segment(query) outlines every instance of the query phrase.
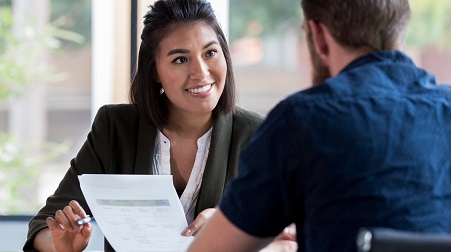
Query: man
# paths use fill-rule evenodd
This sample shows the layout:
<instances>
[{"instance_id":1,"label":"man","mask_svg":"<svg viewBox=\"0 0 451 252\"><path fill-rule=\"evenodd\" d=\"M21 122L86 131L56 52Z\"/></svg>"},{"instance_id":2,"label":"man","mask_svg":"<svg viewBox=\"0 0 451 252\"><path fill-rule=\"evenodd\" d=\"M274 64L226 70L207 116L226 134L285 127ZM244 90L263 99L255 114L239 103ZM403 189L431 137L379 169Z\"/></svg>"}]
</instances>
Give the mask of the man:
<instances>
[{"instance_id":1,"label":"man","mask_svg":"<svg viewBox=\"0 0 451 252\"><path fill-rule=\"evenodd\" d=\"M293 94L273 109L240 156L240 175L230 185L217 211L203 229L188 251L254 251L264 246L288 224L296 222L297 238L300 251L356 251L356 236L360 227L379 226L411 231L437 233L451 232L451 87L436 84L433 76L415 66L407 56L398 50L405 34L410 12L408 0L301 0L304 16L303 28L306 33L314 70L313 78L315 86L307 90Z\"/></svg>"}]
</instances>

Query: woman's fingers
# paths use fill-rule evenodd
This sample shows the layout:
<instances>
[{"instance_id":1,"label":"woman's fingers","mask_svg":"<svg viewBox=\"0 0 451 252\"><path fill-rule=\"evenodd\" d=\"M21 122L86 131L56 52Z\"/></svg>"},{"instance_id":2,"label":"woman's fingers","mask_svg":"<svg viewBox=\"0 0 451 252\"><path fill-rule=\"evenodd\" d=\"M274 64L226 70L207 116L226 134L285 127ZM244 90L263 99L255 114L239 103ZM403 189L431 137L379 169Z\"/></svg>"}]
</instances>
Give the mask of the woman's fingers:
<instances>
[{"instance_id":1,"label":"woman's fingers","mask_svg":"<svg viewBox=\"0 0 451 252\"><path fill-rule=\"evenodd\" d=\"M74 210L72 211L80 216L78 217L85 218L86 216L86 214L84 210L79 203L76 200L72 200L69 202L69 206Z\"/></svg>"},{"instance_id":2,"label":"woman's fingers","mask_svg":"<svg viewBox=\"0 0 451 252\"><path fill-rule=\"evenodd\" d=\"M195 234L202 224L198 224L199 220L196 218L182 233L183 236L191 236Z\"/></svg>"},{"instance_id":3,"label":"woman's fingers","mask_svg":"<svg viewBox=\"0 0 451 252\"><path fill-rule=\"evenodd\" d=\"M55 219L57 223L61 228L66 230L72 232L80 231L82 227L77 224L78 219L86 217L86 214L84 210L79 204L77 201L73 200L62 210L58 210L55 214Z\"/></svg>"},{"instance_id":4,"label":"woman's fingers","mask_svg":"<svg viewBox=\"0 0 451 252\"><path fill-rule=\"evenodd\" d=\"M57 229L64 230L64 227L57 223L56 220L51 217L47 217L46 220L46 222L48 226L50 231Z\"/></svg>"},{"instance_id":5,"label":"woman's fingers","mask_svg":"<svg viewBox=\"0 0 451 252\"><path fill-rule=\"evenodd\" d=\"M214 213L217 210L214 208L209 208L204 210L197 216L197 217L182 233L183 236L191 236L196 234L200 229Z\"/></svg>"},{"instance_id":6,"label":"woman's fingers","mask_svg":"<svg viewBox=\"0 0 451 252\"><path fill-rule=\"evenodd\" d=\"M86 247L88 243L92 233L92 226L89 222L81 226L76 223L78 219L86 217L86 214L83 208L76 201L72 201L63 209L55 212L55 218L49 217L45 220L49 228L55 247L58 251L83 251Z\"/></svg>"},{"instance_id":7,"label":"woman's fingers","mask_svg":"<svg viewBox=\"0 0 451 252\"><path fill-rule=\"evenodd\" d=\"M82 238L89 239L92 233L92 225L89 223L85 223L82 227L81 231L81 235L84 237Z\"/></svg>"},{"instance_id":8,"label":"woman's fingers","mask_svg":"<svg viewBox=\"0 0 451 252\"><path fill-rule=\"evenodd\" d=\"M292 224L288 226L277 236L276 240L277 239L286 240L295 241L297 240L296 233L296 225L294 224Z\"/></svg>"},{"instance_id":9,"label":"woman's fingers","mask_svg":"<svg viewBox=\"0 0 451 252\"><path fill-rule=\"evenodd\" d=\"M267 245L266 247L259 251L260 252L296 252L298 249L298 245L296 242L288 240L274 240L274 241Z\"/></svg>"},{"instance_id":10,"label":"woman's fingers","mask_svg":"<svg viewBox=\"0 0 451 252\"><path fill-rule=\"evenodd\" d=\"M58 210L55 214L55 220L59 226L63 229L67 231L73 232L77 229L74 229L71 223L72 220L74 215L72 213L72 217L68 216L67 215L69 210L67 208L66 210L67 206L64 210Z\"/></svg>"}]
</instances>

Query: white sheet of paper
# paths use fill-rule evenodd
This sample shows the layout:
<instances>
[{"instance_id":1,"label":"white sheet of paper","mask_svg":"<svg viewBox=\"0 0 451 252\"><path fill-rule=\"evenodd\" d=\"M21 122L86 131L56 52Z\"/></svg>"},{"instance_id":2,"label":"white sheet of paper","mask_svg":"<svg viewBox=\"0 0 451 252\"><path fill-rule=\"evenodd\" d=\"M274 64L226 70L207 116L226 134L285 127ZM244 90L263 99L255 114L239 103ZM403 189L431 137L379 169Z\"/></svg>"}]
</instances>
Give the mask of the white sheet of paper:
<instances>
[{"instance_id":1,"label":"white sheet of paper","mask_svg":"<svg viewBox=\"0 0 451 252\"><path fill-rule=\"evenodd\" d=\"M185 237L180 234L188 226L181 203L173 186L172 175L116 175L94 174L84 174L79 177L80 185L85 198L96 221L106 238L115 250L119 252L126 251L185 251L195 237Z\"/></svg>"}]
</instances>

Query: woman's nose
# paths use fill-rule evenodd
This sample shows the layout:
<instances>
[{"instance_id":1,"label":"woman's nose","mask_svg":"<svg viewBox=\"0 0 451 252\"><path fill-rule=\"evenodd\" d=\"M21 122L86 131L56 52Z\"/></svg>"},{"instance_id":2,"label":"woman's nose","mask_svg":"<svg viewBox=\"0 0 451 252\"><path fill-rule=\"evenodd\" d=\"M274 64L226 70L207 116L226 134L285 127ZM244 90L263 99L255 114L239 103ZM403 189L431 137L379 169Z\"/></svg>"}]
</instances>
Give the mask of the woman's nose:
<instances>
[{"instance_id":1,"label":"woman's nose","mask_svg":"<svg viewBox=\"0 0 451 252\"><path fill-rule=\"evenodd\" d=\"M191 79L202 79L206 77L208 73L208 67L206 63L203 59L196 59L191 61L190 78Z\"/></svg>"}]
</instances>

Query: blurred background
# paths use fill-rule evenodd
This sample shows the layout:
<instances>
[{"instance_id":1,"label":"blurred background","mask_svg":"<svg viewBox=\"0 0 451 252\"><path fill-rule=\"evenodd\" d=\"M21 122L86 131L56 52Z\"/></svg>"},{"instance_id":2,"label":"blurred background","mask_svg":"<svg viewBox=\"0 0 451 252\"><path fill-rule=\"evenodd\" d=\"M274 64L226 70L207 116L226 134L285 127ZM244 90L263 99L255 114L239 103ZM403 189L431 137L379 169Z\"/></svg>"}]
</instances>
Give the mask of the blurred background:
<instances>
[{"instance_id":1,"label":"blurred background","mask_svg":"<svg viewBox=\"0 0 451 252\"><path fill-rule=\"evenodd\" d=\"M0 0L0 216L34 215L45 202L46 197L53 193L63 175L69 167L69 161L74 157L85 140L90 128L93 116L101 105L111 103L128 103L128 91L131 75L134 68L142 25L142 18L153 1L135 0L125 1L75 0ZM266 114L281 100L291 93L310 87L310 63L301 28L302 15L298 0L211 0L212 4L228 36L237 80L240 106ZM435 74L439 83L451 83L451 0L410 0L412 15L405 50L418 65Z\"/></svg>"}]
</instances>

